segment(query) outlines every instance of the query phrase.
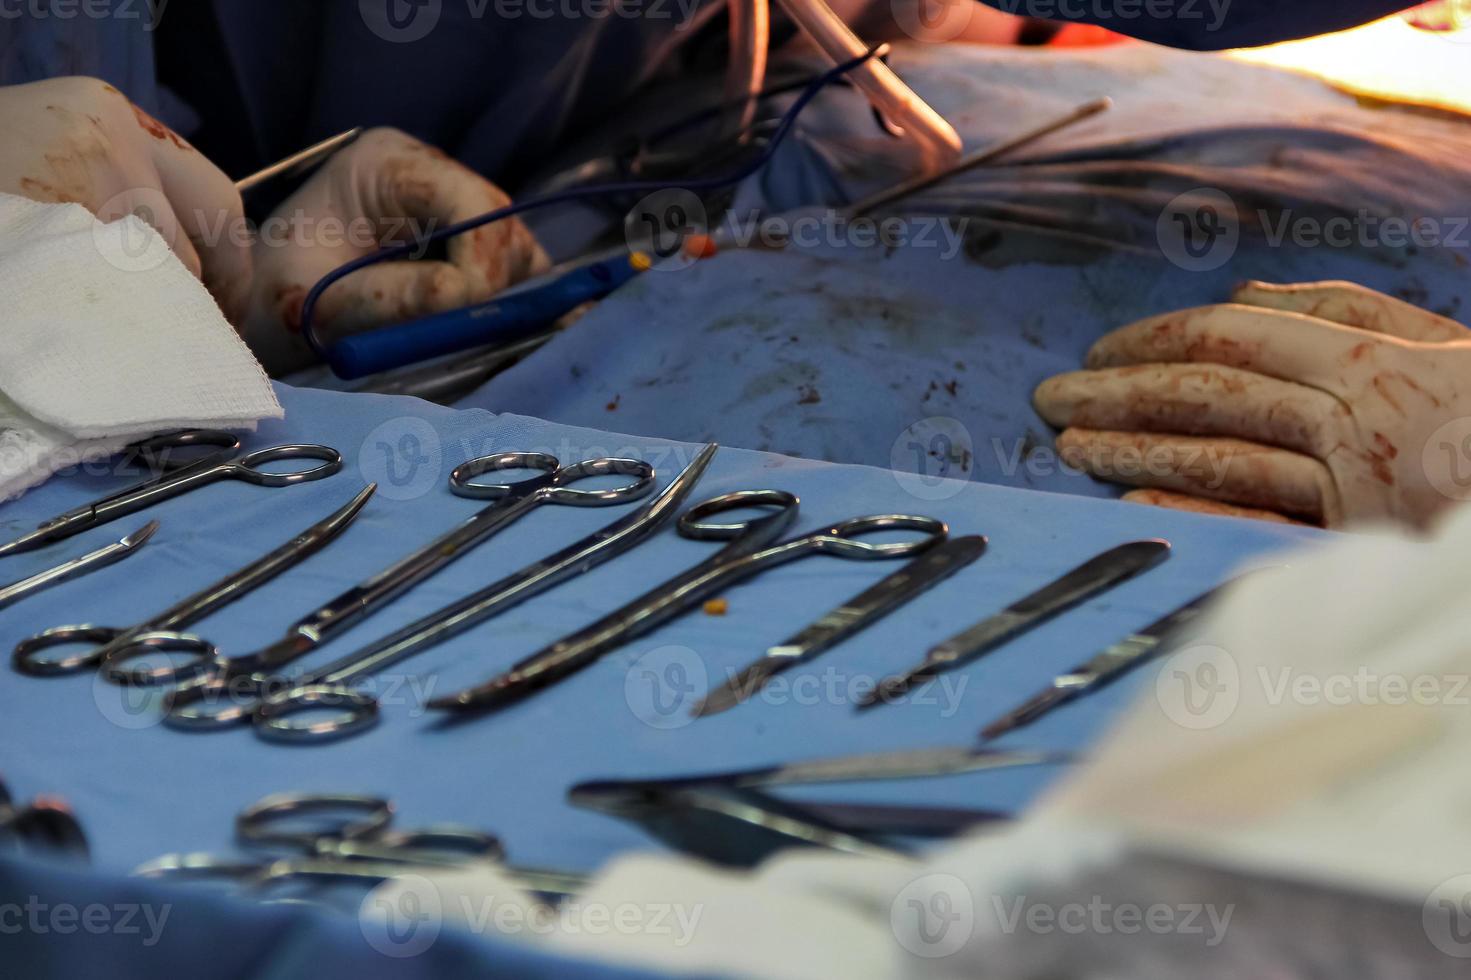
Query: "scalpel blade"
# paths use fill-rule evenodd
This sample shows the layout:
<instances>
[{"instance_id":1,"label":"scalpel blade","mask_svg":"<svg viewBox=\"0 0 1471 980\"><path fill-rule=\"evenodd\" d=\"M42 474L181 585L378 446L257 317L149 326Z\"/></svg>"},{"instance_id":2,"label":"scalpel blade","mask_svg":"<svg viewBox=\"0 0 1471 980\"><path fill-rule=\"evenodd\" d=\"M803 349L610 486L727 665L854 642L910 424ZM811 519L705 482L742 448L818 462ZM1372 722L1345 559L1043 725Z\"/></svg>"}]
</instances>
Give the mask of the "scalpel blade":
<instances>
[{"instance_id":1,"label":"scalpel blade","mask_svg":"<svg viewBox=\"0 0 1471 980\"><path fill-rule=\"evenodd\" d=\"M1209 603L1233 583L1227 583L1200 596L1141 630L1110 646L1075 668L1054 678L1047 687L985 728L980 735L982 741L988 741L1030 724L1061 705L1104 686L1132 668L1139 666L1165 652L1164 641L1198 617Z\"/></svg>"},{"instance_id":2,"label":"scalpel blade","mask_svg":"<svg viewBox=\"0 0 1471 980\"><path fill-rule=\"evenodd\" d=\"M710 692L694 709L693 717L703 717L726 711L754 696L774 676L801 663L807 662L907 603L979 559L987 549L987 539L981 536L966 536L939 544L782 643L768 649L765 655Z\"/></svg>"},{"instance_id":3,"label":"scalpel blade","mask_svg":"<svg viewBox=\"0 0 1471 980\"><path fill-rule=\"evenodd\" d=\"M858 704L859 710L898 700L914 687L943 673L969 664L1019 635L1152 568L1170 557L1170 544L1162 540L1144 540L1125 544L1101 554L998 613L932 648L922 663L905 674L887 679L870 691Z\"/></svg>"}]
</instances>

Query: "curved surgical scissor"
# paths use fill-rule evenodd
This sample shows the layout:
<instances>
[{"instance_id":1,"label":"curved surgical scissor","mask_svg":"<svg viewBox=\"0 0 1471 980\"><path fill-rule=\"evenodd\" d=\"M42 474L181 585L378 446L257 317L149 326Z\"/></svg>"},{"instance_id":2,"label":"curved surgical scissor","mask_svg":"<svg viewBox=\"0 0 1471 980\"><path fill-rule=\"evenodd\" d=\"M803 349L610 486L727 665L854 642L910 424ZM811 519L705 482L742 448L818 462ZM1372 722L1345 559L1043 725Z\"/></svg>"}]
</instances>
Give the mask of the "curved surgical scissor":
<instances>
[{"instance_id":1,"label":"curved surgical scissor","mask_svg":"<svg viewBox=\"0 0 1471 980\"><path fill-rule=\"evenodd\" d=\"M390 602L540 505L551 504L586 507L616 505L643 498L655 488L655 471L648 463L633 459L601 458L565 466L548 454L515 452L481 457L461 465L450 475L450 489L455 495L494 501L467 521L365 581L349 589L292 626L281 640L254 654L225 660L205 639L185 635L140 637L137 642L110 651L103 668L108 679L119 683L152 684L185 679L199 672L199 664L216 664L215 675L198 684L174 691L169 700L169 722L179 727L219 727L250 714L256 703L237 703L234 698L218 696L234 679L268 675L314 650L356 622ZM193 654L193 664L138 671L122 665L161 646L175 653ZM474 480L487 473L524 469L538 471L535 476L513 483L486 484ZM631 476L632 482L610 489L574 489L575 482L606 476Z\"/></svg>"},{"instance_id":2,"label":"curved surgical scissor","mask_svg":"<svg viewBox=\"0 0 1471 980\"><path fill-rule=\"evenodd\" d=\"M201 432L175 433L129 447L129 454L145 460L150 450L198 445L219 445L224 450L187 463L164 463L158 476L79 507L42 523L36 530L0 548L0 557L33 550L221 480L237 480L263 487L278 488L325 478L342 470L343 458L335 449L318 445L283 445L252 452L224 462L220 459L239 443L227 433ZM302 471L272 472L262 468L269 463L298 460L320 460L323 464ZM207 440L222 437L230 442Z\"/></svg>"},{"instance_id":3,"label":"curved surgical scissor","mask_svg":"<svg viewBox=\"0 0 1471 980\"><path fill-rule=\"evenodd\" d=\"M371 484L341 508L254 562L138 624L126 629L88 625L56 627L24 640L14 649L13 664L19 672L34 676L52 676L70 674L96 667L116 649L128 649L137 638L159 636L157 631L180 630L258 588L330 543L353 521L377 487ZM46 650L79 643L96 644L81 652L52 660L41 656ZM168 649L167 644L154 643L150 649Z\"/></svg>"},{"instance_id":4,"label":"curved surgical scissor","mask_svg":"<svg viewBox=\"0 0 1471 980\"><path fill-rule=\"evenodd\" d=\"M748 490L728 494L700 503L681 517L677 530L688 538L729 542L717 554L576 633L517 663L512 669L482 685L428 702L431 708L462 712L488 710L514 702L594 662L606 653L672 619L725 588L780 565L819 553L852 560L880 560L916 556L944 540L949 533L946 524L934 518L902 515L864 517L845 521L782 543L772 543L796 520L799 498L779 490ZM924 535L915 540L877 544L857 539L868 533L908 529ZM746 521L724 522L710 520L718 514L751 508L776 509Z\"/></svg>"},{"instance_id":5,"label":"curved surgical scissor","mask_svg":"<svg viewBox=\"0 0 1471 980\"><path fill-rule=\"evenodd\" d=\"M251 721L258 736L279 742L313 744L354 734L377 723L379 705L371 694L354 689L352 682L387 668L455 636L509 608L632 549L672 521L714 457L717 446L707 445L663 492L649 499L643 506L581 540L317 669L296 677L257 674L232 678L204 696L229 698L230 708L206 710L192 693L176 696L165 719L170 726L192 731L213 730ZM302 720L296 716L316 708L337 709L331 717Z\"/></svg>"}]
</instances>

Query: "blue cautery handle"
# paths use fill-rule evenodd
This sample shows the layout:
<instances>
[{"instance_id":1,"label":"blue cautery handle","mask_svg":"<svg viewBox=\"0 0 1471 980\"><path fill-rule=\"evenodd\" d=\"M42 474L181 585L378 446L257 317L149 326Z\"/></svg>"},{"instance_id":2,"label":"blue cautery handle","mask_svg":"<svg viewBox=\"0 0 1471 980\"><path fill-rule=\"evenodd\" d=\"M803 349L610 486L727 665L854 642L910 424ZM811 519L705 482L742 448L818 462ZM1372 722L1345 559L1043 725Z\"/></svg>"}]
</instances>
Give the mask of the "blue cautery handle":
<instances>
[{"instance_id":1,"label":"blue cautery handle","mask_svg":"<svg viewBox=\"0 0 1471 980\"><path fill-rule=\"evenodd\" d=\"M650 266L648 257L640 252L583 264L541 285L528 287L480 304L346 337L328 350L328 362L336 376L350 380L480 346L511 344L534 335L579 305L606 296Z\"/></svg>"}]
</instances>

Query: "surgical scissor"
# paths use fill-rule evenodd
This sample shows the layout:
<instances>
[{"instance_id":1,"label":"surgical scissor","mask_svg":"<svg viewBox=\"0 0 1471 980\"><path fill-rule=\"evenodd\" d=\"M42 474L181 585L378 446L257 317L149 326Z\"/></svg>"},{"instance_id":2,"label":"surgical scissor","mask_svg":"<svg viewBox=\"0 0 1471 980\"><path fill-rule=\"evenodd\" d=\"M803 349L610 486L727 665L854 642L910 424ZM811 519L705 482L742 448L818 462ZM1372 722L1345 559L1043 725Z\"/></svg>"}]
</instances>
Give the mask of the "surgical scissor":
<instances>
[{"instance_id":1,"label":"surgical scissor","mask_svg":"<svg viewBox=\"0 0 1471 980\"><path fill-rule=\"evenodd\" d=\"M56 676L90 669L102 662L113 650L162 633L162 641L150 643L149 650L172 649L165 640L174 634L162 631L179 630L251 592L330 543L353 521L377 487L371 484L340 509L256 561L156 615L128 629L83 625L53 628L21 642L15 649L12 662L19 672L34 676ZM45 659L40 656L45 650L80 643L97 644L85 651L57 659ZM178 669L168 666L152 672L154 677L173 676Z\"/></svg>"},{"instance_id":2,"label":"surgical scissor","mask_svg":"<svg viewBox=\"0 0 1471 980\"><path fill-rule=\"evenodd\" d=\"M646 497L655 486L655 469L644 461L621 458L598 458L563 467L555 457L541 453L511 452L480 457L460 465L450 474L450 489L455 495L494 502L455 528L335 598L289 628L283 638L260 652L224 660L214 646L200 637L180 634L155 642L166 642L170 652L192 655L193 662L184 664L170 677L157 670L139 672L120 665L149 651L150 638L110 651L103 666L106 678L120 684L155 683L199 675L201 666L215 664L218 676L172 694L169 701L170 712L188 702L210 700L209 693L239 676L270 673L315 650L347 628L391 602L540 505L548 504L587 507L618 505ZM513 483L487 484L474 482L476 478L492 472L534 470L538 475ZM571 485L584 480L619 475L633 477L632 482L616 488L575 490ZM237 713L231 704L215 700L229 714Z\"/></svg>"},{"instance_id":3,"label":"surgical scissor","mask_svg":"<svg viewBox=\"0 0 1471 980\"><path fill-rule=\"evenodd\" d=\"M0 588L0 608L4 608L46 589L115 563L132 554L150 539L159 527L159 521L150 521L138 530L113 543L9 585Z\"/></svg>"},{"instance_id":4,"label":"surgical scissor","mask_svg":"<svg viewBox=\"0 0 1471 980\"><path fill-rule=\"evenodd\" d=\"M321 445L283 445L252 452L229 461L218 461L220 452L180 466L166 466L160 475L67 512L43 523L34 531L0 548L0 557L33 550L221 480L237 480L268 488L278 488L321 479L339 472L343 464L342 456L335 450ZM321 460L323 465L293 472L273 472L262 469L266 464L297 460ZM165 438L178 440L177 435Z\"/></svg>"},{"instance_id":5,"label":"surgical scissor","mask_svg":"<svg viewBox=\"0 0 1471 980\"><path fill-rule=\"evenodd\" d=\"M713 459L718 447L707 445L662 493L634 512L554 554L426 616L365 647L299 678L255 675L221 684L219 695L230 699L224 707L201 703L193 692L174 697L164 720L172 726L189 730L209 730L253 720L258 735L277 741L310 742L346 736L374 725L379 714L376 699L347 685L449 639L495 615L638 546L672 519ZM317 707L339 709L338 715L302 724L292 722L290 715ZM217 692L202 687L206 702Z\"/></svg>"},{"instance_id":6,"label":"surgical scissor","mask_svg":"<svg viewBox=\"0 0 1471 980\"><path fill-rule=\"evenodd\" d=\"M517 663L509 671L477 687L429 701L430 708L460 712L484 711L512 703L590 664L608 652L674 618L727 587L794 560L819 554L857 560L881 560L915 556L941 542L948 534L947 526L935 518L900 515L855 518L779 544L773 544L797 517L800 502L795 495L777 490L747 490L726 494L697 505L679 519L679 533L696 540L722 540L729 543L716 554L582 630ZM876 544L856 539L866 534L894 530L916 530L924 535L916 540ZM751 508L776 509L751 519L726 523L709 520L718 514Z\"/></svg>"},{"instance_id":7,"label":"surgical scissor","mask_svg":"<svg viewBox=\"0 0 1471 980\"><path fill-rule=\"evenodd\" d=\"M182 879L226 879L256 890L288 882L377 882L416 868L471 866L478 862L497 865L530 890L548 893L567 893L585 883L579 875L504 867L504 847L495 835L469 828L445 826L409 831L389 831L395 809L388 799L356 794L276 794L262 799L237 815L236 838L248 848L300 850L306 857L283 858L268 854L260 858L215 856L195 853L166 855L140 866L133 873L140 877Z\"/></svg>"}]
</instances>

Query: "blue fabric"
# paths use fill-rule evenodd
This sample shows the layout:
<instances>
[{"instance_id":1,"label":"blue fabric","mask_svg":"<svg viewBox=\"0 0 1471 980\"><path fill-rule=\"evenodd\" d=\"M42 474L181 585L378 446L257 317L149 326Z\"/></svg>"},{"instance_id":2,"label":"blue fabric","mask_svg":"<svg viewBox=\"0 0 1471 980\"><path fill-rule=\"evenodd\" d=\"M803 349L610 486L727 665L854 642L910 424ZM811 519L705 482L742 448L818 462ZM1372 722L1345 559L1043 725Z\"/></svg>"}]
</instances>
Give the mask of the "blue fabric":
<instances>
[{"instance_id":1,"label":"blue fabric","mask_svg":"<svg viewBox=\"0 0 1471 980\"><path fill-rule=\"evenodd\" d=\"M124 92L136 103L152 113L161 111L154 69L153 33L159 19L157 0L118 0L108 16L89 16L86 11L97 6L61 0L28 0L6 5L0 18L0 85L20 84L55 77L79 75L101 78ZM9 140L19 134L7 134Z\"/></svg>"},{"instance_id":2,"label":"blue fabric","mask_svg":"<svg viewBox=\"0 0 1471 980\"><path fill-rule=\"evenodd\" d=\"M506 167L538 160L558 142L595 124L668 65L672 53L719 9L717 4L667 0L645 4L646 16L537 16L527 11L561 10L557 5L497 4L472 0L367 0L359 2L304 3L299 0L203 0L214 4L226 38L226 57L238 76L255 140L265 159L276 159L321 136L359 125L394 125L439 145L486 174L504 176ZM168 6L155 0L109 0L99 6L107 16L83 15L83 5L66 0L29 0L0 16L0 85L76 73L106 78L151 112L161 109L152 71L152 31ZM986 0L1002 10L1099 23L1125 33L1180 47L1224 48L1327 32L1361 23L1403 6L1402 0L1323 0L1285 4L1274 0L1234 0L1218 11L1219 0L1181 0L1176 4L1020 3L1016 0Z\"/></svg>"},{"instance_id":3,"label":"blue fabric","mask_svg":"<svg viewBox=\"0 0 1471 980\"><path fill-rule=\"evenodd\" d=\"M726 616L688 615L508 712L449 728L419 714L408 687L381 682L376 690L391 697L381 726L360 737L314 749L269 744L244 731L192 735L157 726L152 711L125 708L114 689L88 677L32 678L10 673L0 685L0 743L6 744L5 779L19 796L47 791L70 800L92 837L97 873L112 877L166 851L230 851L233 814L267 793L293 790L379 793L398 801L402 827L448 822L482 826L501 834L514 862L586 871L625 850L655 846L634 827L566 805L567 787L597 777L657 777L854 752L968 743L982 724L1064 668L1250 564L1322 533L969 483L919 487L878 469L815 463L724 448L696 492L695 500L740 488L777 487L802 497L801 531L862 514L915 511L946 519L957 533L986 533L992 549L979 563L800 672L823 679L821 690L755 703L688 726L673 727L706 685L894 569L892 565L811 558L732 590ZM0 615L6 645L42 628L76 622L128 625L252 560L346 501L369 478L383 490L341 539L303 565L197 626L231 655L274 640L287 623L465 518L479 506L444 489L449 470L464 459L491 451L542 450L570 460L608 453L644 457L668 480L695 447L516 417L440 408L412 399L282 389L287 421L265 425L247 446L319 441L340 448L348 458L344 475L286 490L218 484L158 506L159 537L126 562L28 600ZM1010 645L951 681L930 703L888 707L857 717L845 690L910 662L928 646L1108 546L1143 536L1166 536L1176 547L1170 563ZM421 694L447 692L484 677L709 555L714 546L664 532L639 549L402 665ZM169 932L170 945L146 952L77 935L56 951L28 939L4 966L25 975L87 955L115 957L127 976L154 967L198 969L201 948L248 958L239 975L300 974L310 968L356 968L354 928L302 916L284 933L271 924L288 915L196 901L182 888L165 892L190 928ZM619 517L620 510L547 507L533 513L307 661L320 665ZM1059 773L1038 769L879 786L815 788L796 795L1014 810L1031 800ZM1147 670L1014 736L1010 744L1083 749L1151 678ZM0 511L6 537L124 482L124 478L78 475L55 480ZM2 873L0 895L36 892L78 902L128 893L139 886L21 869ZM692 675L677 714L654 712L642 684L649 654L673 647ZM36 553L4 560L4 578L20 577L120 535L146 519L141 515ZM442 955L502 966L519 962L503 948L452 946Z\"/></svg>"},{"instance_id":4,"label":"blue fabric","mask_svg":"<svg viewBox=\"0 0 1471 980\"><path fill-rule=\"evenodd\" d=\"M801 174L815 167L839 178L846 193L826 202L836 206L890 183L903 149L877 134L854 93L834 90L818 100L799 128L808 153L792 153L745 187L735 212L739 234L751 234L751 219L775 216L793 233L790 245L768 236L699 264L660 266L611 296L546 347L464 399L462 405L691 440L708 439L811 458L909 469L1060 492L1114 496L1118 491L1056 465L1050 430L1030 406L1035 385L1053 374L1080 369L1089 346L1106 332L1147 316L1228 299L1233 285L1248 278L1279 282L1350 279L1465 322L1471 294L1471 124L1363 104L1316 81L1220 58L1146 48L1048 54L991 48L911 45L897 50L894 65L959 130L969 147L991 146L1105 92L1118 103L1109 114L917 196L897 210L915 218L891 245L854 231L826 209L797 209L821 181ZM1172 198L1207 190L1235 205L1238 240L1220 237L1219 251L1193 259L1160 236ZM1343 247L1300 245L1287 229L1321 229L1346 220L1370 237ZM1425 248L1377 230L1432 217L1439 241ZM941 436L958 450L951 461L919 460L911 450L916 437Z\"/></svg>"},{"instance_id":5,"label":"blue fabric","mask_svg":"<svg viewBox=\"0 0 1471 980\"><path fill-rule=\"evenodd\" d=\"M585 980L634 980L651 974L552 956L515 944L443 930L416 956L387 957L371 944L393 949L374 928L325 911L241 902L199 890L0 859L0 975L17 978L106 976L123 980L205 975L223 980L377 980L423 980L484 974L541 980L576 976ZM102 917L98 920L81 920L83 914ZM406 933L417 949L419 937Z\"/></svg>"}]
</instances>

